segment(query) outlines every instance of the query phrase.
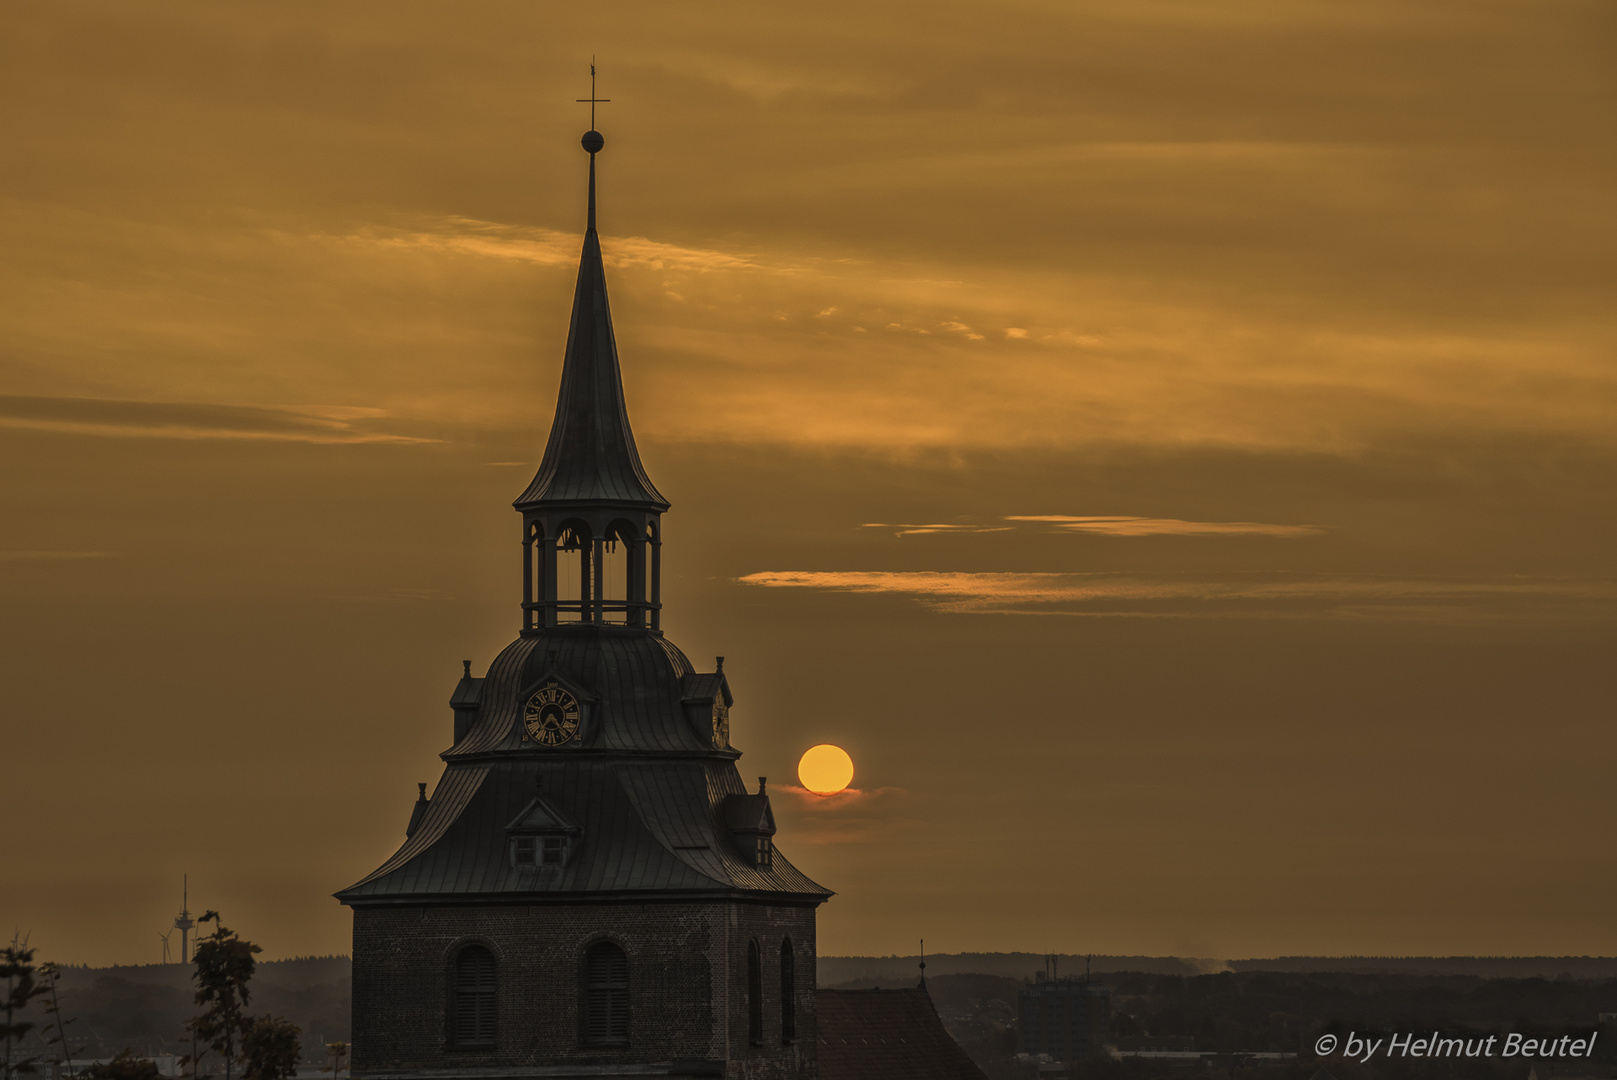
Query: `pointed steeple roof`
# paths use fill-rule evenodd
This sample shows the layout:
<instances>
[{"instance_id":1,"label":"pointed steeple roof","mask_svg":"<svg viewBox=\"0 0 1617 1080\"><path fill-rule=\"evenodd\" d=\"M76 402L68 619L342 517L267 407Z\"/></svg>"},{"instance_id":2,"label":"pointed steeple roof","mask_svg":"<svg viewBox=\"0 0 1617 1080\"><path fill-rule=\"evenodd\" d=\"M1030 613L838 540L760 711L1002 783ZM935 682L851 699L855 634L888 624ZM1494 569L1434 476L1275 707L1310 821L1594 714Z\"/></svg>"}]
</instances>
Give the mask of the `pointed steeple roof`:
<instances>
[{"instance_id":1,"label":"pointed steeple roof","mask_svg":"<svg viewBox=\"0 0 1617 1080\"><path fill-rule=\"evenodd\" d=\"M588 216L556 411L544 456L536 475L514 505L521 510L544 504L604 504L666 511L669 505L652 483L640 460L627 414L618 357L608 303L604 269L595 220L595 156L605 142L593 129L583 137L583 145L590 155Z\"/></svg>"}]
</instances>

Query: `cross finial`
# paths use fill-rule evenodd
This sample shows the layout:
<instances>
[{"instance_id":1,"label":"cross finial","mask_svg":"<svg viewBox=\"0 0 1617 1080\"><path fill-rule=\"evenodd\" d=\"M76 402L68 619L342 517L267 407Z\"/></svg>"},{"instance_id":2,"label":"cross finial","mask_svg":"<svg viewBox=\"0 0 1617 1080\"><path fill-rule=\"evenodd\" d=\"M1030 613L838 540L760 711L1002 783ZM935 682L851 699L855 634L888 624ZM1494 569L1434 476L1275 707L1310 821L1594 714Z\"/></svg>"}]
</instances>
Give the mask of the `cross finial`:
<instances>
[{"instance_id":1,"label":"cross finial","mask_svg":"<svg viewBox=\"0 0 1617 1080\"><path fill-rule=\"evenodd\" d=\"M591 121L590 125L592 132L595 128L595 104L610 102L611 99L601 99L596 96L596 72L595 57L592 55L591 70L591 97L587 99L574 99L579 103L591 103Z\"/></svg>"}]
</instances>

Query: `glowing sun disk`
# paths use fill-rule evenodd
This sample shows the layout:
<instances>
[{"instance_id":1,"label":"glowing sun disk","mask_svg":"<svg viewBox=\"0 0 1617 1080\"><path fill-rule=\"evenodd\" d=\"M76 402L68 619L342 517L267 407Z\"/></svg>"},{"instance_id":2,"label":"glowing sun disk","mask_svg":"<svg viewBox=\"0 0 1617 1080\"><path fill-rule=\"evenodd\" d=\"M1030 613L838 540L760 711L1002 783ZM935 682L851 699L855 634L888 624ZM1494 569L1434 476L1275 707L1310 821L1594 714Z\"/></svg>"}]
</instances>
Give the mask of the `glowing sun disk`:
<instances>
[{"instance_id":1,"label":"glowing sun disk","mask_svg":"<svg viewBox=\"0 0 1617 1080\"><path fill-rule=\"evenodd\" d=\"M850 756L842 748L829 744L820 744L811 748L803 754L798 767L798 775L804 788L817 795L833 795L847 788L854 776L854 767Z\"/></svg>"}]
</instances>

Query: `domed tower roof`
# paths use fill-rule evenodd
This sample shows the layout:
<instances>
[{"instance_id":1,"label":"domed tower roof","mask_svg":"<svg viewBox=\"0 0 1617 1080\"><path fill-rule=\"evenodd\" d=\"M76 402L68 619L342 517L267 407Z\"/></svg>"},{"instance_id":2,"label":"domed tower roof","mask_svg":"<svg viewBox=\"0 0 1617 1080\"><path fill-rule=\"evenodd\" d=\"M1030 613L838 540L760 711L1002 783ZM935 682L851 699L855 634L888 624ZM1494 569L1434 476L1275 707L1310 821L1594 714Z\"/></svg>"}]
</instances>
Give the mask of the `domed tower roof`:
<instances>
[{"instance_id":1,"label":"domed tower roof","mask_svg":"<svg viewBox=\"0 0 1617 1080\"><path fill-rule=\"evenodd\" d=\"M713 692L709 689L706 702L685 703L702 677L674 644L659 634L611 625L569 624L519 638L500 652L481 683L475 722L445 755L447 761L523 750L530 740L524 710L534 691L553 682L579 702L578 729L570 738L549 753L613 752L718 754L732 760L739 755L725 745L714 746L710 717Z\"/></svg>"}]
</instances>

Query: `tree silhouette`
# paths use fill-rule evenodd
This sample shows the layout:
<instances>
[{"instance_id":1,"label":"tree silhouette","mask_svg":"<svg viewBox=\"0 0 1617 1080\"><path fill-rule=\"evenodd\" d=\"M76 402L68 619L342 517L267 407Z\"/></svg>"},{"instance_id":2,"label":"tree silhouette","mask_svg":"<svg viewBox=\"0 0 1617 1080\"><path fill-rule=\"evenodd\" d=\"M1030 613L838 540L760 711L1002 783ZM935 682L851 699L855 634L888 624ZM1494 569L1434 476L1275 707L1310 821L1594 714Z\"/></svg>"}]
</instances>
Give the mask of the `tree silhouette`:
<instances>
[{"instance_id":1,"label":"tree silhouette","mask_svg":"<svg viewBox=\"0 0 1617 1080\"><path fill-rule=\"evenodd\" d=\"M302 1029L282 1018L266 1015L254 1022L243 1040L244 1080L284 1080L294 1074L298 1065L300 1054L299 1035Z\"/></svg>"},{"instance_id":2,"label":"tree silhouette","mask_svg":"<svg viewBox=\"0 0 1617 1080\"><path fill-rule=\"evenodd\" d=\"M48 1044L57 1047L62 1059L67 1080L74 1080L72 1061L75 1055L83 1047L75 1048L69 1044L66 1027L74 1022L73 1018L63 1018L58 992L59 972L55 963L45 962L38 967L43 994L48 998L45 1010L56 1030L47 1040Z\"/></svg>"},{"instance_id":3,"label":"tree silhouette","mask_svg":"<svg viewBox=\"0 0 1617 1080\"><path fill-rule=\"evenodd\" d=\"M14 1053L20 1041L37 1025L17 1018L28 1006L32 999L46 992L48 987L35 982L34 949L27 947L26 940L15 933L12 942L0 952L0 974L6 981L4 1001L5 1022L0 1027L4 1042L4 1057L0 1080L8 1080L18 1074L33 1074L37 1057L17 1057Z\"/></svg>"},{"instance_id":4,"label":"tree silhouette","mask_svg":"<svg viewBox=\"0 0 1617 1080\"><path fill-rule=\"evenodd\" d=\"M325 1049L326 1056L331 1061L330 1065L322 1067L322 1072L329 1072L332 1076L332 1080L336 1080L348 1056L350 1047L348 1043L340 1041L335 1041L326 1044Z\"/></svg>"},{"instance_id":5,"label":"tree silhouette","mask_svg":"<svg viewBox=\"0 0 1617 1080\"><path fill-rule=\"evenodd\" d=\"M81 1071L79 1080L161 1080L161 1073L153 1060L135 1058L129 1048L125 1048L109 1062L90 1065Z\"/></svg>"},{"instance_id":6,"label":"tree silhouette","mask_svg":"<svg viewBox=\"0 0 1617 1080\"><path fill-rule=\"evenodd\" d=\"M194 953L196 990L195 1001L204 1011L187 1023L186 1027L224 1059L226 1080L232 1080L234 1068L241 1056L240 1048L256 1023L244 1013L250 997L249 983L255 968L254 954L262 951L258 945L241 939L233 932L224 927L217 912L209 910L200 918L199 923L213 922L216 926L212 934L198 941Z\"/></svg>"}]
</instances>

